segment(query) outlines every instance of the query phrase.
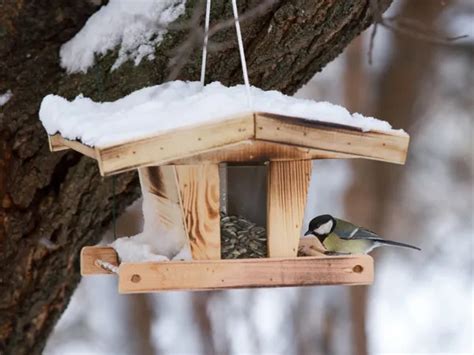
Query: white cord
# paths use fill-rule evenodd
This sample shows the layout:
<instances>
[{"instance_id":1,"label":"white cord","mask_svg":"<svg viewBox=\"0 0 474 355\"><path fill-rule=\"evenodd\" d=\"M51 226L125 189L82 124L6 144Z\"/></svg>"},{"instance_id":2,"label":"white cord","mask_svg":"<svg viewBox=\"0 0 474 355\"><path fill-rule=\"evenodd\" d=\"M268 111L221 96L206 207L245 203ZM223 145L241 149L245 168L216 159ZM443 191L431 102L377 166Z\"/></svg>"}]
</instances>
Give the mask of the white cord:
<instances>
[{"instance_id":1,"label":"white cord","mask_svg":"<svg viewBox=\"0 0 474 355\"><path fill-rule=\"evenodd\" d=\"M204 39L203 46L202 57L201 74L200 83L201 81L201 86L204 87L205 81L207 54L208 36L209 28L210 14L211 0L207 0L206 6L205 25Z\"/></svg>"},{"instance_id":2,"label":"white cord","mask_svg":"<svg viewBox=\"0 0 474 355\"><path fill-rule=\"evenodd\" d=\"M100 259L96 259L95 264L96 262L96 265L107 271L109 271L113 273L118 274L119 268L116 266L108 262L104 261Z\"/></svg>"},{"instance_id":3,"label":"white cord","mask_svg":"<svg viewBox=\"0 0 474 355\"><path fill-rule=\"evenodd\" d=\"M235 20L235 24L237 35L239 50L242 68L244 82L246 87L248 104L249 107L252 107L251 95L250 90L250 86L248 76L247 66L245 56L239 21L238 17L238 13L236 0L232 0L233 11Z\"/></svg>"}]
</instances>

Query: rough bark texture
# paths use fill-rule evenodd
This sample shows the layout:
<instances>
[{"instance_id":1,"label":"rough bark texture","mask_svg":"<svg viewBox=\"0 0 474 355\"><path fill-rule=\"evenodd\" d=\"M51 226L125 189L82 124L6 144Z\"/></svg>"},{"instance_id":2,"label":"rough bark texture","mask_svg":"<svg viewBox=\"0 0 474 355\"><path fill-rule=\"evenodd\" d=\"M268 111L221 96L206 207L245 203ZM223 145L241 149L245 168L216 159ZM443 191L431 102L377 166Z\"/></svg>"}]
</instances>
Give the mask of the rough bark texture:
<instances>
[{"instance_id":1,"label":"rough bark texture","mask_svg":"<svg viewBox=\"0 0 474 355\"><path fill-rule=\"evenodd\" d=\"M90 15L96 11L101 1L4 0L0 5L0 93L11 90L14 97L4 106L0 107L0 269L0 354L33 354L40 353L53 326L65 308L79 279L78 257L81 246L97 243L112 217L112 180L100 178L95 162L72 152L49 153L45 133L38 120L38 110L42 97L51 92L70 97L83 93L97 100L112 100L145 86L163 82L169 75L167 64L174 50L187 36L188 30L171 31L157 49L155 61L143 61L139 67L129 63L110 73L117 52L112 52L104 57L86 74L67 75L59 66L59 47L78 31ZM242 24L251 82L256 86L292 93L341 52L347 44L373 21L368 0L285 1L281 0L263 14ZM208 80L219 80L229 85L242 81L233 27L216 34L211 40L227 43L226 49L210 54ZM139 195L136 174L124 174L117 177L116 188L119 212ZM179 79L198 79L200 56L197 44L184 68L180 72ZM212 21L231 17L230 1L214 2ZM186 14L176 22L186 23L198 1L188 0ZM240 13L244 12L260 2L256 1L240 1ZM391 0L380 0L383 10Z\"/></svg>"}]
</instances>

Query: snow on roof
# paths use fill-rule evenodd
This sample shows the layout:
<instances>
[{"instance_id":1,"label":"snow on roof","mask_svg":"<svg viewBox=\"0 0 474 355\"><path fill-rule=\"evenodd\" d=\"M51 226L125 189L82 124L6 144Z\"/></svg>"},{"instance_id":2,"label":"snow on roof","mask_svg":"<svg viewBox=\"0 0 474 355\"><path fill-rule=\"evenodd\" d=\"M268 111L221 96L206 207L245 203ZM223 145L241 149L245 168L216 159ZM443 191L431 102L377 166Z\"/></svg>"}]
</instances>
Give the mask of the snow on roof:
<instances>
[{"instance_id":1,"label":"snow on roof","mask_svg":"<svg viewBox=\"0 0 474 355\"><path fill-rule=\"evenodd\" d=\"M291 97L276 91L264 91L255 87L251 87L252 109L248 106L245 87L241 85L226 87L217 81L202 88L199 82L172 81L159 85L140 89L116 101L99 103L81 95L70 101L56 95L48 95L42 101L39 116L49 135L59 133L65 138L72 140L79 140L88 146L103 147L152 136L179 128L222 120L250 112L265 112L357 127L365 131L375 130L380 131L391 131L391 125L387 122L356 113L352 114L343 107L329 103Z\"/></svg>"},{"instance_id":2,"label":"snow on roof","mask_svg":"<svg viewBox=\"0 0 474 355\"><path fill-rule=\"evenodd\" d=\"M70 73L77 72L85 72L93 65L97 55L104 55L109 51L119 46L118 57L111 70L118 68L121 64L130 59L138 65L143 58L153 59L155 48L162 40L167 31L168 25L184 13L186 0L111 0L90 17L82 29L70 40L63 45L60 50L61 66Z\"/></svg>"}]
</instances>

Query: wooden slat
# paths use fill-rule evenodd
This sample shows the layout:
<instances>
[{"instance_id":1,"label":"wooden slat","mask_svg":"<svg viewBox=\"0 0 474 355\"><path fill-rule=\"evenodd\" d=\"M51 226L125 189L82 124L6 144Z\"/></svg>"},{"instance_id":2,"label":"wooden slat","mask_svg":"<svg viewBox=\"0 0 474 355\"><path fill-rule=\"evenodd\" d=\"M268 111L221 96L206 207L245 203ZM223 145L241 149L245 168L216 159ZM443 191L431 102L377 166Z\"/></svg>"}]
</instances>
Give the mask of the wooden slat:
<instances>
[{"instance_id":1,"label":"wooden slat","mask_svg":"<svg viewBox=\"0 0 474 355\"><path fill-rule=\"evenodd\" d=\"M286 259L253 259L231 260L201 260L190 262L175 262L141 263L137 264L127 263L121 264L119 270L119 293L132 293L162 291L167 290L204 290L238 288L318 285L356 285L369 284L373 282L373 259L369 256L339 256L337 257L305 257Z\"/></svg>"},{"instance_id":2,"label":"wooden slat","mask_svg":"<svg viewBox=\"0 0 474 355\"><path fill-rule=\"evenodd\" d=\"M284 257L293 257L297 255L299 240L303 221L308 189L311 173L312 162L309 160L296 161L270 162L268 173L267 202L267 232L268 256L273 258Z\"/></svg>"},{"instance_id":3,"label":"wooden slat","mask_svg":"<svg viewBox=\"0 0 474 355\"><path fill-rule=\"evenodd\" d=\"M91 247L86 247L82 248L80 258L80 263L81 275L86 276L86 275L109 274L113 274L110 272L105 270L96 264L96 260L99 259L110 263L118 267L118 256L116 252L113 248L109 247L99 246L93 246Z\"/></svg>"},{"instance_id":4,"label":"wooden slat","mask_svg":"<svg viewBox=\"0 0 474 355\"><path fill-rule=\"evenodd\" d=\"M360 156L346 153L303 147L295 145L291 145L266 141L252 140L247 140L241 142L217 148L210 151L199 154L186 158L168 162L168 164L187 165L209 163L234 162L235 163L254 163L270 161L305 160L318 159L331 159L360 158Z\"/></svg>"},{"instance_id":5,"label":"wooden slat","mask_svg":"<svg viewBox=\"0 0 474 355\"><path fill-rule=\"evenodd\" d=\"M100 149L99 166L102 175L130 170L139 167L154 165L162 165L170 161L191 156L233 143L252 138L254 135L254 114L248 114L241 117L174 131L158 136Z\"/></svg>"},{"instance_id":6,"label":"wooden slat","mask_svg":"<svg viewBox=\"0 0 474 355\"><path fill-rule=\"evenodd\" d=\"M368 159L372 159L401 164L405 163L409 141L409 137L406 133L395 131L389 133L383 132L363 132L359 129L340 125L311 121L303 119L273 115L262 113L256 113L256 139L295 145L355 155Z\"/></svg>"},{"instance_id":7,"label":"wooden slat","mask_svg":"<svg viewBox=\"0 0 474 355\"><path fill-rule=\"evenodd\" d=\"M109 272L105 271L101 268L96 266L95 261L98 258L109 262L116 266L117 264L118 256L116 252L112 247L102 246L89 246L83 248L81 252L81 275L110 274ZM324 247L318 242L316 238L300 238L298 249L306 255L311 256L322 256Z\"/></svg>"},{"instance_id":8,"label":"wooden slat","mask_svg":"<svg viewBox=\"0 0 474 355\"><path fill-rule=\"evenodd\" d=\"M177 179L181 196L182 209L184 216L185 228L188 235L193 259L221 259L220 219L219 168L217 164L202 165L186 166L176 166Z\"/></svg>"},{"instance_id":9,"label":"wooden slat","mask_svg":"<svg viewBox=\"0 0 474 355\"><path fill-rule=\"evenodd\" d=\"M313 256L325 256L324 252L326 251L325 247L322 244L316 237L307 237L303 238L300 238L299 242L298 251L298 255Z\"/></svg>"},{"instance_id":10,"label":"wooden slat","mask_svg":"<svg viewBox=\"0 0 474 355\"><path fill-rule=\"evenodd\" d=\"M240 116L216 122L183 128L152 137L106 147L90 147L79 142L67 140L58 135L50 136L50 150L55 151L71 148L97 160L102 176L147 166L173 164L179 165L190 164L231 162L258 162L272 160L291 160L333 158L362 158L379 160L401 164L405 162L410 137L405 133L394 130L390 132L363 132L359 129L347 126L312 121L305 119L265 113L247 113Z\"/></svg>"},{"instance_id":11,"label":"wooden slat","mask_svg":"<svg viewBox=\"0 0 474 355\"><path fill-rule=\"evenodd\" d=\"M70 149L69 147L63 144L63 142L64 138L60 135L58 134L54 134L56 135L48 135L49 148L51 152L54 152L66 150Z\"/></svg>"},{"instance_id":12,"label":"wooden slat","mask_svg":"<svg viewBox=\"0 0 474 355\"><path fill-rule=\"evenodd\" d=\"M49 144L50 150L54 152L59 151L66 150L70 148L83 154L84 155L94 159L96 159L97 155L96 150L93 148L83 144L77 141L68 140L57 134L53 136L49 136Z\"/></svg>"}]
</instances>

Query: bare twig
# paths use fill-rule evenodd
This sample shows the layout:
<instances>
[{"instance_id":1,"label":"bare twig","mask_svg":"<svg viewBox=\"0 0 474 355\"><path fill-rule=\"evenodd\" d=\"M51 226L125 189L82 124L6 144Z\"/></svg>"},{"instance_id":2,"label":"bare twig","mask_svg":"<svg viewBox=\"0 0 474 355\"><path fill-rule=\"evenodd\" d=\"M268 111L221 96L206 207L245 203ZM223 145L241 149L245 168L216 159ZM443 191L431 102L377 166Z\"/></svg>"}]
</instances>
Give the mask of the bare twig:
<instances>
[{"instance_id":1,"label":"bare twig","mask_svg":"<svg viewBox=\"0 0 474 355\"><path fill-rule=\"evenodd\" d=\"M368 60L370 65L372 64L373 52L374 42L377 31L378 25L382 20L382 13L378 5L378 0L370 0L369 4L374 18L375 19L370 37L369 49L368 54Z\"/></svg>"},{"instance_id":2,"label":"bare twig","mask_svg":"<svg viewBox=\"0 0 474 355\"><path fill-rule=\"evenodd\" d=\"M428 27L418 20L397 15L398 16L383 17L378 5L378 0L369 0L370 8L375 20L373 26L370 39L368 54L368 60L369 64L372 64L374 42L377 31L378 25L382 26L390 31L422 41L434 44L443 45L449 45L458 40L468 37L467 35L449 36L445 36Z\"/></svg>"},{"instance_id":3,"label":"bare twig","mask_svg":"<svg viewBox=\"0 0 474 355\"><path fill-rule=\"evenodd\" d=\"M461 35L449 37L450 36L444 36L424 26L420 23L412 19L395 16L390 18L383 18L383 20L380 24L386 28L400 34L406 35L415 39L424 41L430 43L444 45L448 45L455 41L468 37L468 35Z\"/></svg>"}]
</instances>

